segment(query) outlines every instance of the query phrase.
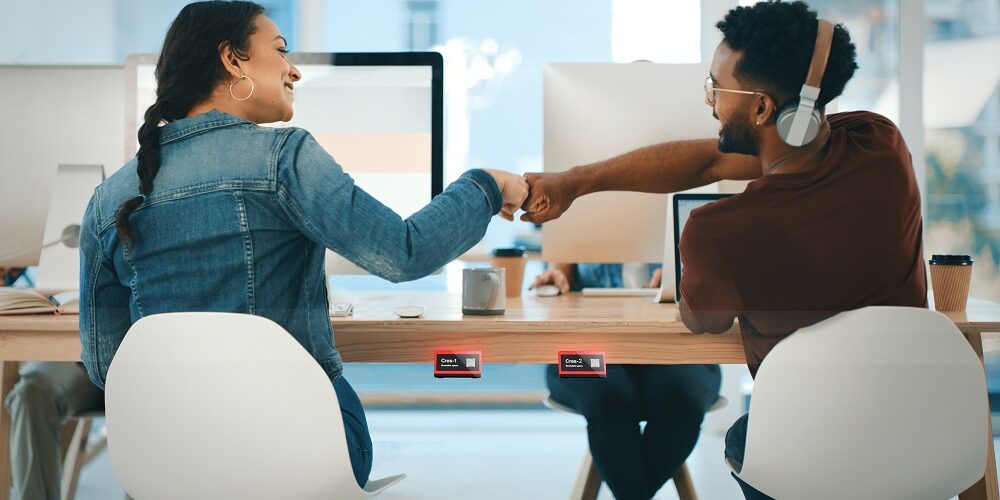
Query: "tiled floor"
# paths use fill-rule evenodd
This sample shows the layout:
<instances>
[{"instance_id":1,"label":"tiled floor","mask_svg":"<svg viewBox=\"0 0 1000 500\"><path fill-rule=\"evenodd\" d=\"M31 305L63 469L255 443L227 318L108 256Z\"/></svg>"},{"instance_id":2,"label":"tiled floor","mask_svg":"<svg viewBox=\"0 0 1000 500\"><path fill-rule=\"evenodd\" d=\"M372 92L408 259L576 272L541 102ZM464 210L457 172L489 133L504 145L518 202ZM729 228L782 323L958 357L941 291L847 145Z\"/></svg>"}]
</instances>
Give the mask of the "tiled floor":
<instances>
[{"instance_id":1,"label":"tiled floor","mask_svg":"<svg viewBox=\"0 0 1000 500\"><path fill-rule=\"evenodd\" d=\"M575 479L586 444L583 418L547 410L372 410L368 414L376 454L373 479L405 472L408 478L379 497L388 500L437 500L443 498L510 499L566 499ZM721 460L723 437L704 434L688 463L701 499L740 499L738 487L728 475ZM115 481L106 454L83 470L77 500L106 500L124 498ZM678 498L669 482L655 498L664 500ZM609 500L614 497L604 487L599 498Z\"/></svg>"}]
</instances>

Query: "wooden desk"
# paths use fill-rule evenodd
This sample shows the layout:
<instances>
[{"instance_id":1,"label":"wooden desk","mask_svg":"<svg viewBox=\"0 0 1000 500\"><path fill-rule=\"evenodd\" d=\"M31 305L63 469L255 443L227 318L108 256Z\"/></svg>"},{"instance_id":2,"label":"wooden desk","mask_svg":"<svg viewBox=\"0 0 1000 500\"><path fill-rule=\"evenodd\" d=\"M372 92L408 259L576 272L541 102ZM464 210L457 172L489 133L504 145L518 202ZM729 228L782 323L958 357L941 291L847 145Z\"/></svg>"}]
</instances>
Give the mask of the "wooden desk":
<instances>
[{"instance_id":1,"label":"wooden desk","mask_svg":"<svg viewBox=\"0 0 1000 500\"><path fill-rule=\"evenodd\" d=\"M649 298L595 298L572 294L555 298L526 297L521 300L508 300L507 315L499 317L463 317L459 296L434 292L353 293L334 294L333 301L355 303L354 317L332 319L337 347L346 362L432 362L434 349L447 348L482 350L484 363L553 363L559 349L589 349L605 351L608 363L625 364L745 363L743 347L736 327L721 335L693 335L681 322L675 304L654 304ZM15 382L18 362L34 360L59 361L78 361L80 352L77 316L0 317L0 398L5 397ZM982 358L982 332L1000 332L1000 305L977 301L964 313L948 314ZM992 430L988 428L989 454L986 477L961 496L961 500L980 499L999 500L992 443ZM9 416L0 411L0 500L6 500L9 481ZM398 319L393 312L394 307L409 304L427 305L427 313L420 319Z\"/></svg>"}]
</instances>

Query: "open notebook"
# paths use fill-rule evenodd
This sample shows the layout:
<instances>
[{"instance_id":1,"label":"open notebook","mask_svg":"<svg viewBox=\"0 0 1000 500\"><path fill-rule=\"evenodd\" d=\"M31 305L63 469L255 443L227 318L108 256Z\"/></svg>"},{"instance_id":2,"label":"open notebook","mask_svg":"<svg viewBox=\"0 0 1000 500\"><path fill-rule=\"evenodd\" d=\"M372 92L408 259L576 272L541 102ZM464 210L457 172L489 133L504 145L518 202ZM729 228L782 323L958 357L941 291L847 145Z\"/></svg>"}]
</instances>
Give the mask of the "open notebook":
<instances>
[{"instance_id":1,"label":"open notebook","mask_svg":"<svg viewBox=\"0 0 1000 500\"><path fill-rule=\"evenodd\" d=\"M9 315L39 313L79 314L79 292L75 290L64 292L50 296L46 296L32 289L24 288L0 287L0 315Z\"/></svg>"}]
</instances>

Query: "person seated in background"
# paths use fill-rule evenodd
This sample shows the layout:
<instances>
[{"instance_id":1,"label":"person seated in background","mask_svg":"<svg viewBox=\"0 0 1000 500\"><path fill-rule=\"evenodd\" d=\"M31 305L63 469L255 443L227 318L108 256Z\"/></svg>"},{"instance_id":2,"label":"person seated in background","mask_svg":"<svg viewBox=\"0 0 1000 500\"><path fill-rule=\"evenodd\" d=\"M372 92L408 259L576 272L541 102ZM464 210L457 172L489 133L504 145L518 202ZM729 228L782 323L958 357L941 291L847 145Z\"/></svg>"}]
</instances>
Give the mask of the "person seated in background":
<instances>
[{"instance_id":1,"label":"person seated in background","mask_svg":"<svg viewBox=\"0 0 1000 500\"><path fill-rule=\"evenodd\" d=\"M607 486L618 500L650 499L678 470L693 450L698 439L704 415L717 399L721 383L721 368L717 365L620 365L608 364L606 378L560 378L555 364L546 368L546 382L553 400L577 411L586 418L589 445L595 464ZM660 287L662 272L658 265L600 264L556 264L534 279L532 287L549 284L559 287L563 293L588 287L615 288ZM643 431L639 429L641 421L647 422Z\"/></svg>"},{"instance_id":2,"label":"person seated in background","mask_svg":"<svg viewBox=\"0 0 1000 500\"><path fill-rule=\"evenodd\" d=\"M70 418L85 413L103 411L104 405L103 391L92 384L82 363L66 362L29 362L23 364L19 371L20 379L7 396L5 406L11 418L11 430L10 449L12 473L13 500L60 500L63 456L59 432Z\"/></svg>"},{"instance_id":3,"label":"person seated in background","mask_svg":"<svg viewBox=\"0 0 1000 500\"><path fill-rule=\"evenodd\" d=\"M169 27L156 66L156 100L145 112L137 156L96 188L84 215L80 235L80 327L83 361L93 382L103 388L116 352L133 323L146 316L160 313L202 311L252 314L267 318L284 328L309 353L328 376L340 405L348 452L358 486L366 485L373 461L372 443L361 401L343 374L343 364L333 339L323 262L326 249L331 249L372 274L394 282L413 280L433 273L480 241L496 213L509 220L527 196L527 184L520 176L497 170L470 169L421 209L405 219L360 188L310 133L300 128L259 126L292 119L294 86L302 78L296 66L287 59L287 42L259 4L241 1L187 4ZM233 389L255 391L254 386Z\"/></svg>"},{"instance_id":4,"label":"person seated in background","mask_svg":"<svg viewBox=\"0 0 1000 500\"><path fill-rule=\"evenodd\" d=\"M103 392L91 383L82 364L69 362L29 362L22 365L19 371L19 380L6 397L4 405L11 418L11 432L10 447L12 482L12 500L61 500L62 457L60 431L70 418L80 414L103 410ZM3 286L11 286L23 270L0 268L0 280Z\"/></svg>"}]
</instances>

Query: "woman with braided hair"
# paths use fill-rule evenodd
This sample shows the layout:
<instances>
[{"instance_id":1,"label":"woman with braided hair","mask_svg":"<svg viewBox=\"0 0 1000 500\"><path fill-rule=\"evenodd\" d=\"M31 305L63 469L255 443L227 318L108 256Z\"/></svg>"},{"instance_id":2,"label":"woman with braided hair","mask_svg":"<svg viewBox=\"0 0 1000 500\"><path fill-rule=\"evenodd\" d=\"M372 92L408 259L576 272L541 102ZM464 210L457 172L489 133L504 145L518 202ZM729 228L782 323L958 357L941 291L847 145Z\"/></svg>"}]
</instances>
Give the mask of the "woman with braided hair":
<instances>
[{"instance_id":1,"label":"woman with braided hair","mask_svg":"<svg viewBox=\"0 0 1000 500\"><path fill-rule=\"evenodd\" d=\"M339 401L356 480L364 486L372 465L372 445L360 400L342 375L342 362L333 342L323 268L324 250L331 249L375 275L396 282L425 277L466 251L482 238L493 215L499 213L510 221L527 196L527 185L519 176L501 171L469 170L429 204L405 220L360 188L306 130L258 126L292 118L294 85L302 77L287 57L287 43L260 5L242 1L187 4L170 26L156 66L157 94L138 133L140 146L136 157L96 189L85 215L81 233L81 300L80 327L84 362L92 382L103 388L111 361L130 325L145 315L183 311L237 312L267 317L285 328L317 361L330 378Z\"/></svg>"}]
</instances>

